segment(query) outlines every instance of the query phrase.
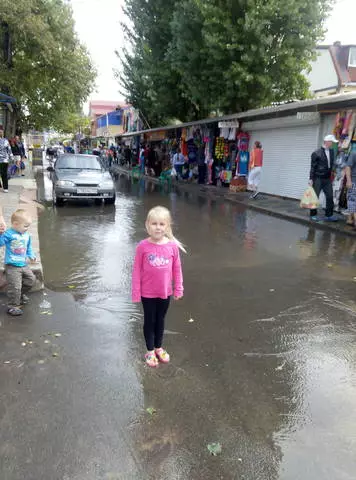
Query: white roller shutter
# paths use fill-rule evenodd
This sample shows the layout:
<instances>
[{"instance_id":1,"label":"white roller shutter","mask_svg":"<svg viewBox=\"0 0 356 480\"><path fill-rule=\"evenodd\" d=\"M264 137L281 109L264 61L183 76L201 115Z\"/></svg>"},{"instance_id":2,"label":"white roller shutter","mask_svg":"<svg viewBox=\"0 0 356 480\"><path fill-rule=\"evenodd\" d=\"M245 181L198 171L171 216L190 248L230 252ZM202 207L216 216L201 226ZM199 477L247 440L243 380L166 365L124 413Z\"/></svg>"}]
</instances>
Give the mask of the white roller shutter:
<instances>
[{"instance_id":1,"label":"white roller shutter","mask_svg":"<svg viewBox=\"0 0 356 480\"><path fill-rule=\"evenodd\" d=\"M264 161L260 186L259 190L262 192L275 195L299 199L302 195L307 185L309 177L311 153L317 148L319 130L318 125L309 125L305 126L294 126L294 127L257 130L254 131L248 130L251 136L250 145L252 148L255 141L261 141L264 152Z\"/></svg>"}]
</instances>

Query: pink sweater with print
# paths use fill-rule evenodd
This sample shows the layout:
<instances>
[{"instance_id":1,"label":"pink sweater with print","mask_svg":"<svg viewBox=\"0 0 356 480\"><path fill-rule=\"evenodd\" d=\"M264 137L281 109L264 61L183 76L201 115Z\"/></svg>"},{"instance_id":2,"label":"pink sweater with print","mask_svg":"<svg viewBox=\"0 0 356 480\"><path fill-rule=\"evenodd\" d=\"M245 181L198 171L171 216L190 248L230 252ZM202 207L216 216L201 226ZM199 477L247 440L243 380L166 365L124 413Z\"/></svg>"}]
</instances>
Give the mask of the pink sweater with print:
<instances>
[{"instance_id":1,"label":"pink sweater with print","mask_svg":"<svg viewBox=\"0 0 356 480\"><path fill-rule=\"evenodd\" d=\"M183 296L183 280L179 250L176 243L171 241L166 244L154 244L147 239L140 242L137 247L134 263L132 281L132 302L141 302L141 297L148 298L160 298L165 299L172 295L179 297Z\"/></svg>"}]
</instances>

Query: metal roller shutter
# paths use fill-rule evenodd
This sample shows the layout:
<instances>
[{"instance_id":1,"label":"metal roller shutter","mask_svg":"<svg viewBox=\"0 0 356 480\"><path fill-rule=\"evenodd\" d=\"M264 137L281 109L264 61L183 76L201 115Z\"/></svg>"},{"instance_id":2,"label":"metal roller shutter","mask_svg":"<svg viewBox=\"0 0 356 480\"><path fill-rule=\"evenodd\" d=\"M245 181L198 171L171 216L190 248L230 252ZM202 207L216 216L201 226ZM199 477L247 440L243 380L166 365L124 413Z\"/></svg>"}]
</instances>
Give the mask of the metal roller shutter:
<instances>
[{"instance_id":1,"label":"metal roller shutter","mask_svg":"<svg viewBox=\"0 0 356 480\"><path fill-rule=\"evenodd\" d=\"M255 141L261 141L264 152L264 162L259 190L265 193L299 199L302 195L307 185L309 177L310 163L311 153L317 148L318 140L318 125L309 125L293 127L250 131L251 137L250 146L252 147Z\"/></svg>"}]
</instances>

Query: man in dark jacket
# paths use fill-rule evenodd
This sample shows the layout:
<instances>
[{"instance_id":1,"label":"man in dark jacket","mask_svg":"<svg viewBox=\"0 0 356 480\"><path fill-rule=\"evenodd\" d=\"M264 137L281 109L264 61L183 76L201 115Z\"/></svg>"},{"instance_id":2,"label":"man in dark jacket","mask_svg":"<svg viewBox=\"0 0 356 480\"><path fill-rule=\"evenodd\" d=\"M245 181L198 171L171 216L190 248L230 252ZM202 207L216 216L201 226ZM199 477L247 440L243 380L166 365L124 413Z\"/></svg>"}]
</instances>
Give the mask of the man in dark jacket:
<instances>
[{"instance_id":1,"label":"man in dark jacket","mask_svg":"<svg viewBox=\"0 0 356 480\"><path fill-rule=\"evenodd\" d=\"M338 143L338 142L334 135L327 135L324 139L324 143L323 147L313 152L311 158L311 162L310 179L309 183L314 189L317 196L319 197L321 191L323 191L326 197L325 220L330 221L337 221L337 218L333 215L334 205L333 199L332 174L334 163L334 151L332 148L333 143ZM317 213L317 209L310 209L311 220L318 221Z\"/></svg>"}]
</instances>

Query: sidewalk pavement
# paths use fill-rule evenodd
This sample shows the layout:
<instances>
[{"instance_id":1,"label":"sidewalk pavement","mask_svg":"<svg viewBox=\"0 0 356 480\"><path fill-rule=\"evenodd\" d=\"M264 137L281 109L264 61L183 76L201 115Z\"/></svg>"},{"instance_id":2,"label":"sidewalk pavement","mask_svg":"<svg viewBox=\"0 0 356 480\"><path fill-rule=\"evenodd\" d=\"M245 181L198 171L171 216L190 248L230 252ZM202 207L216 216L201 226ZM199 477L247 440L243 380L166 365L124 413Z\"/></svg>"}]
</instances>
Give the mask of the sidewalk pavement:
<instances>
[{"instance_id":1,"label":"sidewalk pavement","mask_svg":"<svg viewBox=\"0 0 356 480\"><path fill-rule=\"evenodd\" d=\"M231 192L228 188L177 182L172 185L178 191L194 193L199 196L220 199L233 203L240 204L252 209L269 215L308 225L312 225L320 229L328 230L347 235L356 237L356 229L350 226L346 225L346 216L339 214L334 214L339 220L335 222L322 221L316 222L310 220L309 211L300 208L300 201L288 198L283 198L261 193L254 199L251 199L251 192ZM111 167L112 174L130 174L130 170L124 167L115 165ZM159 184L158 178L145 176L146 179ZM323 218L323 210L319 209L320 216Z\"/></svg>"},{"instance_id":2,"label":"sidewalk pavement","mask_svg":"<svg viewBox=\"0 0 356 480\"><path fill-rule=\"evenodd\" d=\"M11 224L10 219L13 212L18 209L23 209L29 212L32 218L32 223L29 229L29 232L32 238L33 249L37 258L37 263L29 265L36 276L37 280L35 285L32 290L37 291L43 289L43 272L40 255L40 248L38 230L38 213L43 208L37 201L37 188L35 179L33 178L31 165L26 165L25 177L18 177L9 179L9 189L8 193L4 193L0 187L0 204L2 207L7 228L10 228ZM0 272L4 272L4 265L3 267L5 249L2 247L0 250Z\"/></svg>"}]
</instances>

